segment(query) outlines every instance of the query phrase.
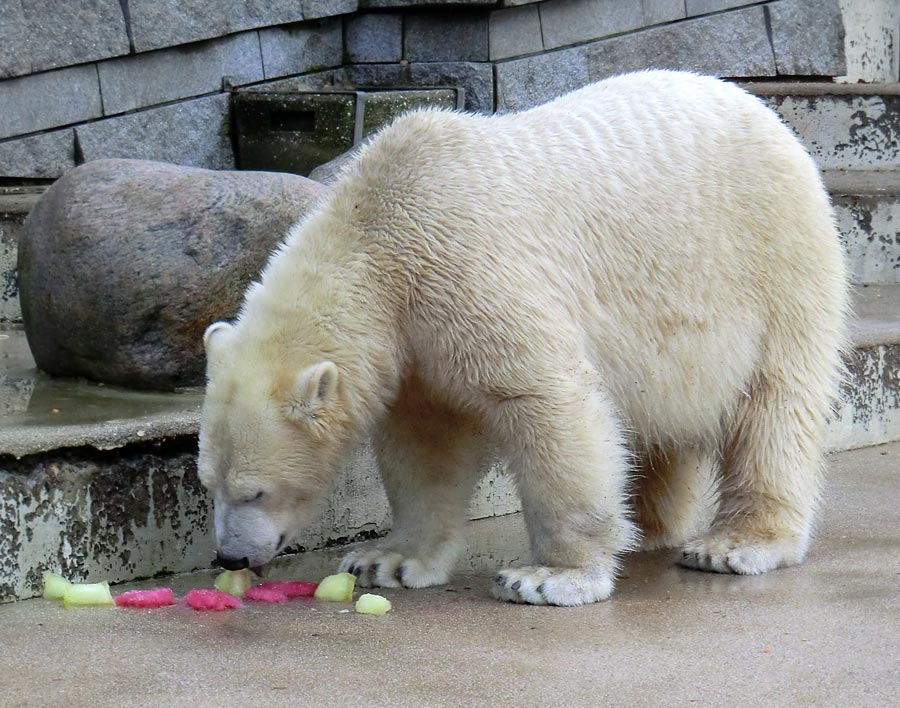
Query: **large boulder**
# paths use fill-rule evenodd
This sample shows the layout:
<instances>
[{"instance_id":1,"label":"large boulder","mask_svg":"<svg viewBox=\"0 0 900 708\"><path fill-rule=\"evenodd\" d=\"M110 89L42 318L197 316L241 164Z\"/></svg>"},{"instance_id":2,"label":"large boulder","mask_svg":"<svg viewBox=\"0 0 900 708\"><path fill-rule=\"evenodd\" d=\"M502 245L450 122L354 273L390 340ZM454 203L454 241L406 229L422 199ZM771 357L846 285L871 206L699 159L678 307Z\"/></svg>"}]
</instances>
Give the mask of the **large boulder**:
<instances>
[{"instance_id":1,"label":"large boulder","mask_svg":"<svg viewBox=\"0 0 900 708\"><path fill-rule=\"evenodd\" d=\"M236 316L246 287L258 276L270 253L293 223L311 209L327 190L316 182L295 175L260 172L221 172L139 160L100 160L83 165L65 174L45 193L27 219L18 255L20 299L28 341L38 366L53 375L82 377L137 388L166 389L203 383L204 369L202 333L211 322Z\"/></svg>"}]
</instances>

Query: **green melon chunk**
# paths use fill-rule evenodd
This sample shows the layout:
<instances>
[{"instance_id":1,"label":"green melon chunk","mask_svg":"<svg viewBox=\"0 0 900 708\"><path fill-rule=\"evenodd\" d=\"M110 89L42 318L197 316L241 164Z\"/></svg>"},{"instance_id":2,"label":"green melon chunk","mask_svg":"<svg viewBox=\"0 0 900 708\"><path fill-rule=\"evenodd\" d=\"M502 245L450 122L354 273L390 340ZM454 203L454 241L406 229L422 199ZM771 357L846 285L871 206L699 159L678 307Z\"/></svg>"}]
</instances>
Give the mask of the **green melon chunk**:
<instances>
[{"instance_id":1,"label":"green melon chunk","mask_svg":"<svg viewBox=\"0 0 900 708\"><path fill-rule=\"evenodd\" d=\"M252 579L251 572L246 569L236 571L225 571L218 575L214 584L216 589L222 592L238 597L243 597L245 592L252 584Z\"/></svg>"},{"instance_id":2,"label":"green melon chunk","mask_svg":"<svg viewBox=\"0 0 900 708\"><path fill-rule=\"evenodd\" d=\"M391 610L391 602L382 596L374 594L367 593L360 596L355 605L356 612L363 614L382 615Z\"/></svg>"},{"instance_id":3,"label":"green melon chunk","mask_svg":"<svg viewBox=\"0 0 900 708\"><path fill-rule=\"evenodd\" d=\"M81 606L101 606L114 605L114 601L109 589L109 583L105 581L100 583L86 584L71 584L66 588L63 596L63 600L65 607Z\"/></svg>"},{"instance_id":4,"label":"green melon chunk","mask_svg":"<svg viewBox=\"0 0 900 708\"><path fill-rule=\"evenodd\" d=\"M319 600L334 601L347 601L352 600L352 596L355 585L356 577L349 573L338 573L340 574L330 575L322 579L315 591L314 597Z\"/></svg>"},{"instance_id":5,"label":"green melon chunk","mask_svg":"<svg viewBox=\"0 0 900 708\"><path fill-rule=\"evenodd\" d=\"M47 599L58 600L63 599L66 590L71 584L68 580L58 574L50 572L43 572L43 597Z\"/></svg>"}]
</instances>

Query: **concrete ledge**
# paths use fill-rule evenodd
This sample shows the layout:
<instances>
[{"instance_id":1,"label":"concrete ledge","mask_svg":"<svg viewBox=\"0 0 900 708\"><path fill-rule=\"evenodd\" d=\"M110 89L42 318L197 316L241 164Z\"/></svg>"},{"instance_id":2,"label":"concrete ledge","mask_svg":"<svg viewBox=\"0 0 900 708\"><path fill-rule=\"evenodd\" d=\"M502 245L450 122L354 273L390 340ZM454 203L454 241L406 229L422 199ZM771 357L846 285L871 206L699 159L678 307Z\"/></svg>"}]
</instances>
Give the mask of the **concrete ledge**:
<instances>
[{"instance_id":1,"label":"concrete ledge","mask_svg":"<svg viewBox=\"0 0 900 708\"><path fill-rule=\"evenodd\" d=\"M741 87L757 96L827 96L831 95L842 96L895 96L900 95L900 83L845 84L826 81L818 82L779 82L765 81L755 82L739 82Z\"/></svg>"},{"instance_id":2,"label":"concrete ledge","mask_svg":"<svg viewBox=\"0 0 900 708\"><path fill-rule=\"evenodd\" d=\"M900 196L900 171L892 170L885 171L865 170L830 170L823 172L823 179L826 187L832 196Z\"/></svg>"}]
</instances>

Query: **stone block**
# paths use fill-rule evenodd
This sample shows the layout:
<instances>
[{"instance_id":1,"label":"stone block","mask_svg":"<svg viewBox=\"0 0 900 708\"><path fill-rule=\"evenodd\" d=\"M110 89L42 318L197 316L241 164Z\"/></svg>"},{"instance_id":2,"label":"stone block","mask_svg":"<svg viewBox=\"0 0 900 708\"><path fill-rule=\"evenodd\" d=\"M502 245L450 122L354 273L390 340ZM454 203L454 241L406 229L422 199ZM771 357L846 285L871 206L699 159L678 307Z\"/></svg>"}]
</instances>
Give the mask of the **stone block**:
<instances>
[{"instance_id":1,"label":"stone block","mask_svg":"<svg viewBox=\"0 0 900 708\"><path fill-rule=\"evenodd\" d=\"M844 51L844 28L838 0L779 0L766 6L771 21L772 45L774 50L776 67L779 75L808 76L838 76L847 72Z\"/></svg>"},{"instance_id":2,"label":"stone block","mask_svg":"<svg viewBox=\"0 0 900 708\"><path fill-rule=\"evenodd\" d=\"M466 61L485 61L489 58L488 33L488 17L486 13L432 12L407 14L404 41L404 57L411 62Z\"/></svg>"},{"instance_id":3,"label":"stone block","mask_svg":"<svg viewBox=\"0 0 900 708\"><path fill-rule=\"evenodd\" d=\"M592 81L618 73L649 68L663 68L695 71L700 73L728 77L774 76L775 68L767 33L764 9L758 6L649 29L626 36L609 39L589 45L589 73Z\"/></svg>"},{"instance_id":4,"label":"stone block","mask_svg":"<svg viewBox=\"0 0 900 708\"><path fill-rule=\"evenodd\" d=\"M643 24L647 26L683 19L686 15L684 0L642 0Z\"/></svg>"},{"instance_id":5,"label":"stone block","mask_svg":"<svg viewBox=\"0 0 900 708\"><path fill-rule=\"evenodd\" d=\"M0 78L26 74L103 59L128 53L129 45L124 17L119 0L81 0L77 2L60 2L53 0L0 0Z\"/></svg>"},{"instance_id":6,"label":"stone block","mask_svg":"<svg viewBox=\"0 0 900 708\"><path fill-rule=\"evenodd\" d=\"M258 31L262 53L265 78L270 78L312 71L341 64L343 55L342 25L340 19L334 19L283 27L274 27Z\"/></svg>"},{"instance_id":7,"label":"stone block","mask_svg":"<svg viewBox=\"0 0 900 708\"><path fill-rule=\"evenodd\" d=\"M229 126L229 97L224 94L187 101L112 118L76 127L76 140L85 161L114 157L143 159L216 169L233 169L234 163Z\"/></svg>"},{"instance_id":8,"label":"stone block","mask_svg":"<svg viewBox=\"0 0 900 708\"><path fill-rule=\"evenodd\" d=\"M253 82L264 79L261 50L257 33L253 31L182 47L170 48L100 63L98 67L103 102L104 114L110 115L175 100L222 90L223 78L227 76L232 84Z\"/></svg>"},{"instance_id":9,"label":"stone block","mask_svg":"<svg viewBox=\"0 0 900 708\"><path fill-rule=\"evenodd\" d=\"M471 7L488 6L497 6L497 0L359 0L359 7L363 9L406 8L444 6L454 7L467 6Z\"/></svg>"},{"instance_id":10,"label":"stone block","mask_svg":"<svg viewBox=\"0 0 900 708\"><path fill-rule=\"evenodd\" d=\"M343 77L343 68L320 71L293 77L268 81L240 88L240 92L257 92L303 90L318 90L330 88L339 83L339 77Z\"/></svg>"},{"instance_id":11,"label":"stone block","mask_svg":"<svg viewBox=\"0 0 900 708\"><path fill-rule=\"evenodd\" d=\"M371 64L349 65L335 75L335 80L341 86L362 88L369 87L462 87L465 91L465 110L484 113L494 113L494 91L492 63L456 62L437 62L435 63L417 63L404 65L390 64Z\"/></svg>"},{"instance_id":12,"label":"stone block","mask_svg":"<svg viewBox=\"0 0 900 708\"><path fill-rule=\"evenodd\" d=\"M498 63L496 67L496 103L498 112L507 112L526 109L543 103L565 93L585 85L591 81L589 70L589 58L587 45L564 49L554 52Z\"/></svg>"},{"instance_id":13,"label":"stone block","mask_svg":"<svg viewBox=\"0 0 900 708\"><path fill-rule=\"evenodd\" d=\"M642 3L629 0L557 0L541 5L540 10L544 47L549 49L592 40L637 29L644 25Z\"/></svg>"},{"instance_id":14,"label":"stone block","mask_svg":"<svg viewBox=\"0 0 900 708\"><path fill-rule=\"evenodd\" d=\"M492 65L488 63L460 62L412 64L412 75L415 85L440 87L445 86L462 86L465 90L465 109L473 112L494 113L494 94Z\"/></svg>"},{"instance_id":15,"label":"stone block","mask_svg":"<svg viewBox=\"0 0 900 708\"><path fill-rule=\"evenodd\" d=\"M400 14L387 13L381 14L369 13L355 16L348 19L345 26L345 46L347 59L353 63L399 62L402 58L403 47L402 34L402 18Z\"/></svg>"},{"instance_id":16,"label":"stone block","mask_svg":"<svg viewBox=\"0 0 900 708\"><path fill-rule=\"evenodd\" d=\"M75 166L74 153L74 133L72 129L63 129L18 139L14 139L0 142L0 177L41 178L56 178L67 170Z\"/></svg>"},{"instance_id":17,"label":"stone block","mask_svg":"<svg viewBox=\"0 0 900 708\"><path fill-rule=\"evenodd\" d=\"M90 65L56 70L30 76L0 81L0 138L22 135L95 118L103 115L96 67Z\"/></svg>"},{"instance_id":18,"label":"stone block","mask_svg":"<svg viewBox=\"0 0 900 708\"><path fill-rule=\"evenodd\" d=\"M618 73L649 68L665 68L689 70L720 76L773 76L775 70L767 34L764 13L760 6L648 29L630 34L581 45L546 54L500 62L496 65L497 83L497 110L504 112L533 107L588 83Z\"/></svg>"},{"instance_id":19,"label":"stone block","mask_svg":"<svg viewBox=\"0 0 900 708\"><path fill-rule=\"evenodd\" d=\"M330 17L355 12L358 8L358 4L357 0L301 0L301 5L304 19L312 19Z\"/></svg>"},{"instance_id":20,"label":"stone block","mask_svg":"<svg viewBox=\"0 0 900 708\"><path fill-rule=\"evenodd\" d=\"M491 13L489 27L489 41L490 59L495 60L539 52L543 50L543 45L540 16L538 6L525 6L500 10Z\"/></svg>"},{"instance_id":21,"label":"stone block","mask_svg":"<svg viewBox=\"0 0 900 708\"><path fill-rule=\"evenodd\" d=\"M297 0L222 0L218 2L206 2L202 0L128 0L129 21L134 49L139 52L187 43L256 28L297 22L303 19L302 3Z\"/></svg>"},{"instance_id":22,"label":"stone block","mask_svg":"<svg viewBox=\"0 0 900 708\"><path fill-rule=\"evenodd\" d=\"M688 16L692 16L711 13L729 9L732 9L753 4L755 0L685 0L685 8Z\"/></svg>"}]
</instances>

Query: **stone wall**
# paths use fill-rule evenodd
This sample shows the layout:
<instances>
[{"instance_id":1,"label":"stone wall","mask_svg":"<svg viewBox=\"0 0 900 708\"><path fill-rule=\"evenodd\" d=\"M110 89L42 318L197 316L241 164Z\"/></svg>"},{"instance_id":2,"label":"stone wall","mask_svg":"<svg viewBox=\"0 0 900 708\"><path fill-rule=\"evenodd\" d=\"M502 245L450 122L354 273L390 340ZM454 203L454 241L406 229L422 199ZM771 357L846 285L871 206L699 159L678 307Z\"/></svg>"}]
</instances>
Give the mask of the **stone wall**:
<instances>
[{"instance_id":1,"label":"stone wall","mask_svg":"<svg viewBox=\"0 0 900 708\"><path fill-rule=\"evenodd\" d=\"M236 87L259 86L285 79L314 88L333 86L464 86L469 109L487 112L523 109L589 82L622 71L650 67L689 69L727 77L837 76L845 73L843 30L838 0L551 0L430 0L224 0L214 3L195 0L0 0L0 178L53 178L82 161L106 157L133 157L222 169L234 167L227 93Z\"/></svg>"}]
</instances>

